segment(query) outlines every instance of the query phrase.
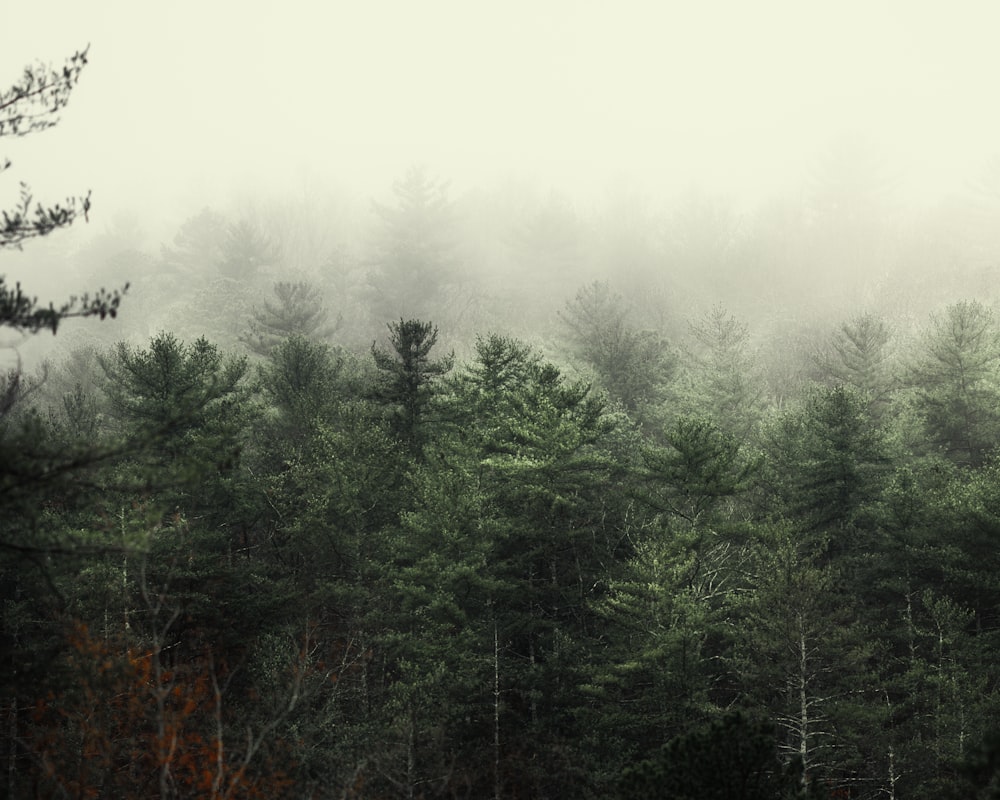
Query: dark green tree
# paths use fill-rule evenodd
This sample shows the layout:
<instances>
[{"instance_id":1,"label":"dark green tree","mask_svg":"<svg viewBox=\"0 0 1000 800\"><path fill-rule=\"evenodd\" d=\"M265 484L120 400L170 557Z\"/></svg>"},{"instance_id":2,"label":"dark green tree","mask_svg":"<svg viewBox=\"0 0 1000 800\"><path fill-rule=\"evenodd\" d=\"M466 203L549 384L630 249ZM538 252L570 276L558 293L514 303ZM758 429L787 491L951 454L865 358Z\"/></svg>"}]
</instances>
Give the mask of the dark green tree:
<instances>
[{"instance_id":1,"label":"dark green tree","mask_svg":"<svg viewBox=\"0 0 1000 800\"><path fill-rule=\"evenodd\" d=\"M276 451L287 447L286 457L297 451L315 431L317 424L331 419L340 400L341 376L346 356L334 352L327 345L314 342L302 336L293 335L277 344L271 352L266 362L258 367L258 381L267 407L266 416L274 427L275 440L272 444Z\"/></svg>"},{"instance_id":2,"label":"dark green tree","mask_svg":"<svg viewBox=\"0 0 1000 800\"><path fill-rule=\"evenodd\" d=\"M206 207L184 221L177 230L170 245L162 245L160 261L165 271L184 281L195 280L200 276L208 275L221 263L225 260L225 249L230 222L220 213Z\"/></svg>"},{"instance_id":3,"label":"dark green tree","mask_svg":"<svg viewBox=\"0 0 1000 800\"><path fill-rule=\"evenodd\" d=\"M744 499L760 461L707 419L679 418L662 433L667 445L643 445L626 491L641 502L631 510L628 534L632 552L624 569L610 582L607 597L598 605L606 619L610 668L595 669L592 683L599 709L595 724L606 742L620 741L608 749L630 759L649 757L650 746L708 716L721 700L719 687L728 683L722 659L732 638L730 619L734 594L746 589L744 575L748 559L744 518L749 507Z\"/></svg>"},{"instance_id":4,"label":"dark green tree","mask_svg":"<svg viewBox=\"0 0 1000 800\"><path fill-rule=\"evenodd\" d=\"M855 389L840 386L830 389L819 387L808 391L800 408L790 410L778 420L768 434L769 465L766 482L783 500L783 507L787 513L804 521L812 531L839 531L838 538L848 529L871 526L872 504L878 499L889 461L889 454L883 431L869 416L867 399ZM842 539L837 549L842 550L846 544Z\"/></svg>"},{"instance_id":5,"label":"dark green tree","mask_svg":"<svg viewBox=\"0 0 1000 800\"><path fill-rule=\"evenodd\" d=\"M730 658L738 679L740 707L755 708L772 716L782 731L777 746L787 758L796 758L810 778L829 778L837 782L851 778L874 779L877 744L870 740L866 732L882 723L884 709L877 701L878 680L868 669L877 652L877 640L858 622L855 599L847 592L838 567L829 565L827 556L796 537L794 530L786 526L759 527L752 554L744 563L749 585L738 595L731 609L738 633Z\"/></svg>"},{"instance_id":6,"label":"dark green tree","mask_svg":"<svg viewBox=\"0 0 1000 800\"><path fill-rule=\"evenodd\" d=\"M487 591L488 604L478 606L480 654L486 657L495 695L480 699L480 705L493 711L493 726L478 729L493 742L495 778L503 792L539 796L581 791L588 781L580 753L590 735L585 726L588 699L578 688L588 681L587 648L602 626L595 606L625 548L620 527L623 510L611 488L621 476L608 454L615 425L586 385L568 380L527 345L496 335L478 339L475 358L450 384L441 401L442 433L431 448L426 465L453 473L457 471L470 481L475 504L465 518L481 549L470 545L469 553L481 553L477 565L481 593Z\"/></svg>"},{"instance_id":7,"label":"dark green tree","mask_svg":"<svg viewBox=\"0 0 1000 800\"><path fill-rule=\"evenodd\" d=\"M961 778L943 795L954 800L998 800L1000 796L1000 735L994 730L984 736L982 740L964 760L961 766Z\"/></svg>"},{"instance_id":8,"label":"dark green tree","mask_svg":"<svg viewBox=\"0 0 1000 800\"><path fill-rule=\"evenodd\" d=\"M393 430L415 456L419 454L425 439L424 424L435 383L452 369L454 359L452 355L436 360L431 359L431 352L437 342L438 330L432 324L413 319L388 324L391 353L378 347L373 343L371 351L376 366L379 371L375 388L376 398L391 407Z\"/></svg>"},{"instance_id":9,"label":"dark green tree","mask_svg":"<svg viewBox=\"0 0 1000 800\"><path fill-rule=\"evenodd\" d=\"M709 727L674 738L664 746L658 756L627 768L622 775L617 796L623 800L787 800L823 796L818 787L805 783L801 763L784 761L779 757L774 725L753 720L739 713L731 713L713 722Z\"/></svg>"},{"instance_id":10,"label":"dark green tree","mask_svg":"<svg viewBox=\"0 0 1000 800\"><path fill-rule=\"evenodd\" d=\"M704 517L709 516L708 527L718 523L725 514L713 514L724 510L719 507L748 489L750 480L762 465L760 457L749 453L744 445L709 419L697 417L680 417L667 425L662 434L664 444L650 445L643 449L641 477L645 488L638 495L655 511L683 520L685 525L695 528L705 527Z\"/></svg>"},{"instance_id":11,"label":"dark green tree","mask_svg":"<svg viewBox=\"0 0 1000 800\"><path fill-rule=\"evenodd\" d=\"M195 509L212 508L211 490L221 490L238 463L243 444L244 426L248 420L247 390L243 384L248 369L245 358L225 358L215 346L202 338L188 345L167 332L152 338L146 349L121 342L99 358L105 377L103 391L107 398L114 433L151 456L149 467L157 470L166 468L196 496ZM225 515L225 505L213 509L216 514ZM161 472L157 479L162 481L166 476ZM218 480L206 480L212 474Z\"/></svg>"}]
</instances>

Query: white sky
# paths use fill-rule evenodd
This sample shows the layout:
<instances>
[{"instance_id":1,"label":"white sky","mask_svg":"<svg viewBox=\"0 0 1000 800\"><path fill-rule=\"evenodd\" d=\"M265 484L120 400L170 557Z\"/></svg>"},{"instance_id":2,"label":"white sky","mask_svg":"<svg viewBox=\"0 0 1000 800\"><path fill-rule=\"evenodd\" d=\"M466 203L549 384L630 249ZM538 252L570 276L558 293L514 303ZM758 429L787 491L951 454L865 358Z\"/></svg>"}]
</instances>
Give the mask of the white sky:
<instances>
[{"instance_id":1,"label":"white sky","mask_svg":"<svg viewBox=\"0 0 1000 800\"><path fill-rule=\"evenodd\" d=\"M0 197L24 179L49 200L93 188L96 215L158 203L190 213L208 203L232 203L239 195L318 182L368 195L381 194L411 164L422 163L460 189L512 176L531 177L566 192L595 191L622 178L665 194L696 184L742 197L772 192L800 176L831 141L846 133L860 135L885 154L905 191L917 194L960 187L1000 148L999 49L1000 7L997 3L768 0L603 0L354 0L176 0L167 4L132 0L57 1L7 4L0 27L0 82L9 83L36 58L58 64L89 41L91 62L59 128L27 140L0 140L0 153L15 160Z\"/></svg>"}]
</instances>

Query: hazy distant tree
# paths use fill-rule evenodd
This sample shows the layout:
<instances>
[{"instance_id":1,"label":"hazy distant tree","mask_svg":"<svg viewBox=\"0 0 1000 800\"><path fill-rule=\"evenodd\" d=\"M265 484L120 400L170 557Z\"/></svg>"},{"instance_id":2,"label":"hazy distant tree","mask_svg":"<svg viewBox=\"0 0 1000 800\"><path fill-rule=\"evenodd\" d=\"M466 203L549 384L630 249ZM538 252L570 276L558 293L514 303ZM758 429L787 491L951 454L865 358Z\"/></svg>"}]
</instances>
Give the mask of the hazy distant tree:
<instances>
[{"instance_id":1,"label":"hazy distant tree","mask_svg":"<svg viewBox=\"0 0 1000 800\"><path fill-rule=\"evenodd\" d=\"M223 248L229 222L223 214L206 207L183 221L170 242L161 245L157 271L147 279L144 291L151 288L154 298L150 304L148 324L152 330L168 327L172 330L187 333L187 321L193 317L196 325L204 322L205 306L215 295L209 291L209 285L216 275L216 265L223 259ZM219 315L216 311L209 314L212 322Z\"/></svg>"},{"instance_id":2,"label":"hazy distant tree","mask_svg":"<svg viewBox=\"0 0 1000 800\"><path fill-rule=\"evenodd\" d=\"M281 250L278 244L272 239L257 225L245 218L227 227L220 260L217 265L220 273L225 277L240 281L247 280L266 268L276 266L281 256Z\"/></svg>"},{"instance_id":3,"label":"hazy distant tree","mask_svg":"<svg viewBox=\"0 0 1000 800\"><path fill-rule=\"evenodd\" d=\"M887 404L896 382L892 372L889 346L891 331L883 319L871 313L864 313L841 324L834 333L829 344L815 356L819 377L829 384L850 386L859 391L872 411L880 410Z\"/></svg>"},{"instance_id":4,"label":"hazy distant tree","mask_svg":"<svg viewBox=\"0 0 1000 800\"><path fill-rule=\"evenodd\" d=\"M103 374L98 361L99 348L92 345L81 345L70 350L64 359L51 365L45 364L45 379L40 388L40 396L36 406L45 408L62 422L72 422L74 417L80 417L89 410L93 412L90 419L76 419L75 427L83 426L92 433L89 437L92 442L98 433L98 414L104 410L98 401Z\"/></svg>"},{"instance_id":5,"label":"hazy distant tree","mask_svg":"<svg viewBox=\"0 0 1000 800\"><path fill-rule=\"evenodd\" d=\"M513 275L532 286L531 296L542 300L565 293L567 287L578 283L589 271L588 266L587 229L569 200L554 193L536 208L524 215L506 237L511 250ZM546 314L551 313L547 303L544 309Z\"/></svg>"},{"instance_id":6,"label":"hazy distant tree","mask_svg":"<svg viewBox=\"0 0 1000 800\"><path fill-rule=\"evenodd\" d=\"M743 437L753 428L762 413L764 386L754 351L751 347L749 327L732 315L722 305L717 305L689 325L691 340L683 356L680 376L674 387L673 411L710 417L724 431Z\"/></svg>"},{"instance_id":7,"label":"hazy distant tree","mask_svg":"<svg viewBox=\"0 0 1000 800\"><path fill-rule=\"evenodd\" d=\"M275 302L265 300L262 306L253 308L248 331L239 338L257 354L267 356L282 341L295 335L309 339L325 339L332 335L340 325L340 318L331 324L319 289L311 283L301 282L276 282L273 287Z\"/></svg>"},{"instance_id":8,"label":"hazy distant tree","mask_svg":"<svg viewBox=\"0 0 1000 800\"><path fill-rule=\"evenodd\" d=\"M231 223L225 216L207 208L183 223L171 246L163 248L162 263L172 287L162 292L175 300L166 311L170 323L159 323L191 339L204 336L225 349L235 348L251 311L252 299L260 294L263 282L273 280L270 275L278 265L281 249L256 224L246 219Z\"/></svg>"},{"instance_id":9,"label":"hazy distant tree","mask_svg":"<svg viewBox=\"0 0 1000 800\"><path fill-rule=\"evenodd\" d=\"M658 221L653 216L648 199L633 188L620 186L610 194L600 216L597 229L598 240L595 244L595 258L598 268L606 274L615 274L616 285L622 285L626 294L637 302L650 301L650 305L661 299L659 296L663 286L662 255L659 251Z\"/></svg>"},{"instance_id":10,"label":"hazy distant tree","mask_svg":"<svg viewBox=\"0 0 1000 800\"><path fill-rule=\"evenodd\" d=\"M880 225L889 183L886 159L870 142L857 136L848 136L834 140L819 157L814 165L808 190L808 218L815 227L838 232L842 235L853 236L867 232L868 227ZM849 241L844 245L861 245L862 241Z\"/></svg>"},{"instance_id":11,"label":"hazy distant tree","mask_svg":"<svg viewBox=\"0 0 1000 800\"><path fill-rule=\"evenodd\" d=\"M633 413L658 398L663 386L673 376L675 357L668 343L655 331L634 329L628 322L629 310L620 294L612 292L607 282L596 282L581 289L573 300L568 302L559 316L569 334L572 348L595 372L609 393Z\"/></svg>"},{"instance_id":12,"label":"hazy distant tree","mask_svg":"<svg viewBox=\"0 0 1000 800\"><path fill-rule=\"evenodd\" d=\"M373 268L368 278L374 292L373 313L381 317L401 315L423 315L441 310L444 303L441 293L456 281L457 273L453 236L453 203L449 200L447 184L429 177L424 169L417 167L410 170L403 179L394 183L393 190L396 202L393 206L375 204L374 209L382 224L374 243Z\"/></svg>"},{"instance_id":13,"label":"hazy distant tree","mask_svg":"<svg viewBox=\"0 0 1000 800\"><path fill-rule=\"evenodd\" d=\"M166 270L187 277L203 278L224 260L224 249L230 224L224 215L206 207L183 222L174 237L171 244L162 246L161 261Z\"/></svg>"},{"instance_id":14,"label":"hazy distant tree","mask_svg":"<svg viewBox=\"0 0 1000 800\"><path fill-rule=\"evenodd\" d=\"M669 254L681 262L680 266L693 266L699 268L719 266L734 243L738 222L732 205L723 198L710 195L698 190L692 190L686 194L671 215L667 224L666 237Z\"/></svg>"},{"instance_id":15,"label":"hazy distant tree","mask_svg":"<svg viewBox=\"0 0 1000 800\"><path fill-rule=\"evenodd\" d=\"M583 225L569 201L553 193L535 212L527 217L519 227L512 232L511 239L519 255L525 258L531 265L547 272L556 274L578 267L583 254L581 244Z\"/></svg>"},{"instance_id":16,"label":"hazy distant tree","mask_svg":"<svg viewBox=\"0 0 1000 800\"><path fill-rule=\"evenodd\" d=\"M664 226L663 249L673 282L689 302L704 302L706 296L718 300L720 289L726 287L731 276L727 274L727 267L737 241L739 230L739 221L731 203L724 198L714 196L693 189L685 195L667 219Z\"/></svg>"},{"instance_id":17,"label":"hazy distant tree","mask_svg":"<svg viewBox=\"0 0 1000 800\"><path fill-rule=\"evenodd\" d=\"M1000 443L1000 333L994 311L976 301L963 301L950 306L941 314L935 316L923 339L923 347L910 376L917 393L917 406L924 416L932 440L957 463L975 466L982 464L988 452Z\"/></svg>"}]
</instances>

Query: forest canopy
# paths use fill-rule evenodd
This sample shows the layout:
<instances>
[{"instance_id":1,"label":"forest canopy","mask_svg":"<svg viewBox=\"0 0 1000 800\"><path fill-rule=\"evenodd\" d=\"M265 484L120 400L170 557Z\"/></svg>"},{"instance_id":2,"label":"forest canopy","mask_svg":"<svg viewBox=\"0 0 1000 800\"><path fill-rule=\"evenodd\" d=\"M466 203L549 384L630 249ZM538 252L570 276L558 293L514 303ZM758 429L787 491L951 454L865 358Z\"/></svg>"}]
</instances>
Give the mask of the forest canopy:
<instances>
[{"instance_id":1,"label":"forest canopy","mask_svg":"<svg viewBox=\"0 0 1000 800\"><path fill-rule=\"evenodd\" d=\"M826 193L776 233L773 218L740 225L716 203L695 197L667 219L658 238L638 214L601 229L560 197L451 197L448 183L417 166L393 184L389 202L373 204L369 236L338 242L315 209L195 211L155 253L121 225L86 243L66 261L101 275L134 268L137 288L118 315L120 294L102 292L48 308L0 281L0 326L37 333L75 315L104 317L37 371L13 370L0 391L0 751L7 797L699 798L988 798L997 791L1000 575L1000 323L993 301L960 295L982 271L983 241L968 244L945 291L919 297L914 282L886 288L880 249L897 231L861 225ZM36 133L51 124L88 60L83 50L60 71L34 67L0 99L0 136ZM89 197L47 210L28 195L5 218L8 248L67 226L89 210ZM841 274L802 271L848 254L871 281L840 292ZM809 306L793 304L795 283L816 282ZM765 263L789 281L759 281Z\"/></svg>"}]
</instances>

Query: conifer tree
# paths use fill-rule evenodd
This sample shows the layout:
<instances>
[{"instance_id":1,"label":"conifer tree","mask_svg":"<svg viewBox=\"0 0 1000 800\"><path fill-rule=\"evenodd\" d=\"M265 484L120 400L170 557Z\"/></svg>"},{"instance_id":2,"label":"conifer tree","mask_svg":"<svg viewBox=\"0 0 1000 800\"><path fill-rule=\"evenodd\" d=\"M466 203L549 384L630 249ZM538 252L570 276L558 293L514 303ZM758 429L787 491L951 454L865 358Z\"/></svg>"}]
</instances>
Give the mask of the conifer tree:
<instances>
[{"instance_id":1,"label":"conifer tree","mask_svg":"<svg viewBox=\"0 0 1000 800\"><path fill-rule=\"evenodd\" d=\"M21 78L8 89L0 91L0 138L27 136L57 125L59 112L66 106L88 61L88 47L70 57L61 70L41 65L27 66ZM98 316L101 320L117 316L121 297L128 287L110 292L103 289L71 298L59 307L40 305L37 298L25 293L18 282L13 287L0 275L0 325L31 332L48 329L55 333L61 321L66 318ZM89 192L85 197L67 199L64 204L49 206L36 202L27 183L21 182L19 203L14 207L0 212L0 248L20 248L24 242L45 236L70 225L82 215L86 220L91 204ZM0 162L0 175L12 166L8 159Z\"/></svg>"},{"instance_id":2,"label":"conifer tree","mask_svg":"<svg viewBox=\"0 0 1000 800\"><path fill-rule=\"evenodd\" d=\"M391 206L377 204L373 207L382 224L374 243L373 264L369 277L373 295L372 309L383 318L396 315L418 317L447 313L444 297L457 281L455 246L453 239L453 206L448 197L447 184L431 178L423 168L415 167L392 186L396 203Z\"/></svg>"},{"instance_id":3,"label":"conifer tree","mask_svg":"<svg viewBox=\"0 0 1000 800\"><path fill-rule=\"evenodd\" d=\"M392 407L392 417L394 431L414 455L419 455L425 438L424 423L435 382L451 370L454 361L453 354L437 360L431 359L430 354L437 342L438 330L432 323L411 319L388 324L391 353L378 347L373 343L371 352L379 374L375 390L377 400Z\"/></svg>"},{"instance_id":4,"label":"conifer tree","mask_svg":"<svg viewBox=\"0 0 1000 800\"><path fill-rule=\"evenodd\" d=\"M977 467L983 464L988 452L1000 443L1000 331L993 310L976 301L963 301L950 306L934 318L924 337L923 348L912 371L912 381L916 389L918 407L924 415L928 432L936 445L958 464Z\"/></svg>"},{"instance_id":5,"label":"conifer tree","mask_svg":"<svg viewBox=\"0 0 1000 800\"><path fill-rule=\"evenodd\" d=\"M573 300L568 302L559 316L569 333L573 350L595 373L611 396L621 402L629 412L641 414L646 407L660 399L675 370L675 357L665 339L654 331L637 329L629 322L629 311L620 295L613 293L607 283L596 282L581 289Z\"/></svg>"}]
</instances>

